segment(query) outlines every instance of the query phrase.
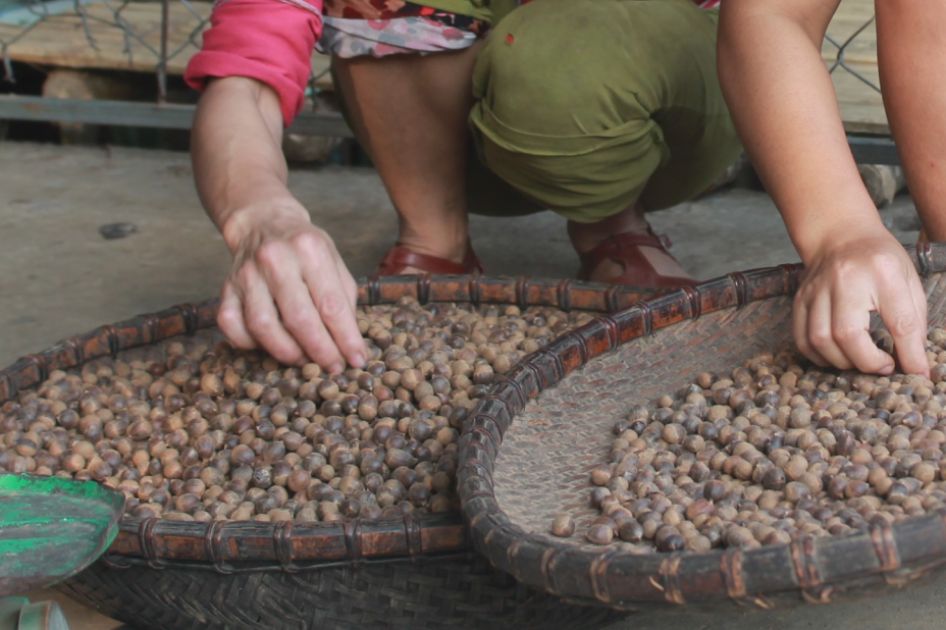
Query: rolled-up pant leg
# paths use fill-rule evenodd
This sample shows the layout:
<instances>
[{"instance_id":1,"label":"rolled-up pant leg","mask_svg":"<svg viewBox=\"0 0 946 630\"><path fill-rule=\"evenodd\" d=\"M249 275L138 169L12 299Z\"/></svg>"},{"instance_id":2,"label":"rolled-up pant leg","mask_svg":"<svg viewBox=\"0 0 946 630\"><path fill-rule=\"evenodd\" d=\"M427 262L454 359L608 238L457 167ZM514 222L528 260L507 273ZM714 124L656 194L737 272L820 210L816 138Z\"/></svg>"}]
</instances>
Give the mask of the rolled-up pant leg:
<instances>
[{"instance_id":1,"label":"rolled-up pant leg","mask_svg":"<svg viewBox=\"0 0 946 630\"><path fill-rule=\"evenodd\" d=\"M617 213L639 200L648 211L680 203L706 190L738 155L740 147L717 81L715 64L716 12L698 9L690 0L537 0L513 11L496 25L479 55L474 74L475 105L469 118L479 158L490 171L538 207L547 207L572 220L592 223Z\"/></svg>"}]
</instances>

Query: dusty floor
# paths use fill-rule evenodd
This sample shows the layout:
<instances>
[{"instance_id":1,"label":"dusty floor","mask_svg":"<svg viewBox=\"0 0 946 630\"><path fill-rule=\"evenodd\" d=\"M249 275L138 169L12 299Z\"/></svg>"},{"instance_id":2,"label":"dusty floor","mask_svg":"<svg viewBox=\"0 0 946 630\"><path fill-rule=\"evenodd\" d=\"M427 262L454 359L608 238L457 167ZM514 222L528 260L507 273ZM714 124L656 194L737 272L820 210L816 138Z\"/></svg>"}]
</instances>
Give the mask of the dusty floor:
<instances>
[{"instance_id":1,"label":"dusty floor","mask_svg":"<svg viewBox=\"0 0 946 630\"><path fill-rule=\"evenodd\" d=\"M60 338L138 314L215 295L228 267L228 255L219 236L200 210L193 188L188 158L184 154L123 149L76 148L0 142L0 259L5 265L0 284L0 366L21 355L44 348ZM763 193L732 189L652 216L655 229L673 237L674 251L689 271L704 279L731 271L797 260L773 205ZM802 629L943 628L946 591L938 581L895 592L883 598L779 612L750 611L724 619L704 613L642 615L616 627L684 629L732 627ZM293 171L292 188L331 235L356 275L368 274L390 243L394 222L390 204L374 172L366 169L323 168ZM473 219L473 242L489 273L565 277L573 275L578 263L564 235L564 223L552 214L511 219ZM883 213L904 242L916 237L913 208L907 197ZM74 630L104 630L119 625L63 599ZM138 231L120 240L104 240L98 230L101 225L119 222L133 223Z\"/></svg>"}]
</instances>

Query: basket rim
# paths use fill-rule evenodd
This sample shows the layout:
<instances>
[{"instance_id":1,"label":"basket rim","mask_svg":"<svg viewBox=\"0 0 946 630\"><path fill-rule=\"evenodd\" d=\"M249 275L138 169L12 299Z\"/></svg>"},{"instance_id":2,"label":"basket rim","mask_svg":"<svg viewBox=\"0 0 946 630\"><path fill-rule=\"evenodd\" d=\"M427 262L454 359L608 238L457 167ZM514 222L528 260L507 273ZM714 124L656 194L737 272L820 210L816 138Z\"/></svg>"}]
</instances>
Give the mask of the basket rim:
<instances>
[{"instance_id":1,"label":"basket rim","mask_svg":"<svg viewBox=\"0 0 946 630\"><path fill-rule=\"evenodd\" d=\"M201 523L154 518L140 519L122 515L118 535L104 558L115 567L144 562L153 568L203 566L227 574L244 569L296 571L317 567L405 558L437 557L471 551L466 527L458 511L440 514L406 515L402 519L309 524L224 521ZM409 296L424 304L438 302L530 306L552 306L567 311L617 312L656 292L651 289L559 279L473 275L396 276L360 278L358 282L358 305L388 304ZM21 357L0 371L0 404L14 398L18 392L43 382L52 370L76 368L89 361L216 326L217 298L198 303L187 303L99 327L87 333L69 337L40 352Z\"/></svg>"},{"instance_id":2,"label":"basket rim","mask_svg":"<svg viewBox=\"0 0 946 630\"><path fill-rule=\"evenodd\" d=\"M487 556L495 568L508 572L525 584L574 601L626 610L649 604L715 603L724 600L764 607L771 605L767 597L795 592L810 602L828 602L837 587L869 579L882 579L889 583L905 582L946 561L946 511L911 517L892 525L874 526L867 532L838 537L802 538L788 545L768 546L753 550L728 549L699 553L690 552L633 554L609 546L593 549L577 541L555 540L528 531L513 522L497 502L492 474L505 432L531 400L592 359L659 330L715 312L740 308L757 301L794 295L804 268L796 264L739 272L647 300L617 314L600 316L586 325L565 334L513 367L475 407L465 422L460 442L458 485L462 508L475 549ZM922 243L910 253L922 277L946 271L946 243Z\"/></svg>"}]
</instances>

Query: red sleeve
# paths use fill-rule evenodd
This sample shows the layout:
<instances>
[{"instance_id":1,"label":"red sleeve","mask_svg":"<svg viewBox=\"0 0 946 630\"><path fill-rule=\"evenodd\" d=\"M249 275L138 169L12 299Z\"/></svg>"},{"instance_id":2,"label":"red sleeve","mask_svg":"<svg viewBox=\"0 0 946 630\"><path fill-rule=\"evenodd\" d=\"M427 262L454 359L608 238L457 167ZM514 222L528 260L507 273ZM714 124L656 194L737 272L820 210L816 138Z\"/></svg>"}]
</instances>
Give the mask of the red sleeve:
<instances>
[{"instance_id":1,"label":"red sleeve","mask_svg":"<svg viewBox=\"0 0 946 630\"><path fill-rule=\"evenodd\" d=\"M322 0L305 0L315 11L311 11L280 0L225 0L216 5L211 16L211 27L203 33L203 48L191 58L184 76L185 81L195 89L201 90L209 77L241 76L259 80L274 89L279 97L284 121L287 126L302 108L305 87L311 71L311 55L322 28L321 16Z\"/></svg>"}]
</instances>

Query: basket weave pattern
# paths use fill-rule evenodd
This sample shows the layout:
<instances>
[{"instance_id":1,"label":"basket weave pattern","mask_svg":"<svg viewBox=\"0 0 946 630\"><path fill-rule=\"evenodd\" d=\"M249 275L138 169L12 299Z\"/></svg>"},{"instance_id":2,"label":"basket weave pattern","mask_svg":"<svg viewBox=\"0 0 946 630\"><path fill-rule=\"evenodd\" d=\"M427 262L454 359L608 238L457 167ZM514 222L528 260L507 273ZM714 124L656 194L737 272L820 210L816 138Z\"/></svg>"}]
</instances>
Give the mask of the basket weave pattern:
<instances>
[{"instance_id":1,"label":"basket weave pattern","mask_svg":"<svg viewBox=\"0 0 946 630\"><path fill-rule=\"evenodd\" d=\"M155 628L216 627L238 628L283 627L288 623L309 627L336 627L383 621L384 625L419 628L449 625L492 626L500 619L541 628L548 620L586 619L595 626L610 618L600 610L592 614L522 586L480 561L472 562L468 535L459 513L406 515L400 520L311 524L240 522L202 523L123 517L118 537L103 560L63 587L122 621ZM406 296L427 302L490 303L610 312L623 309L652 294L647 290L570 281L474 276L376 278L359 283L359 304L366 305L393 303ZM187 304L111 325L63 341L44 352L24 357L0 372L0 404L15 397L18 392L43 382L52 370L73 368L101 357L160 353L162 344L182 335L214 335L216 300L195 305ZM239 600L252 592L259 596L250 604Z\"/></svg>"},{"instance_id":2,"label":"basket weave pattern","mask_svg":"<svg viewBox=\"0 0 946 630\"><path fill-rule=\"evenodd\" d=\"M775 601L827 602L846 587L904 583L946 561L946 514L930 514L846 537L804 538L793 543L747 551L731 549L701 553L631 553L619 543L603 547L586 544L579 534L569 539L556 539L546 533L554 513L569 512L578 516L578 531L596 515L588 505L588 471L608 455L611 426L635 404L649 404L656 396L684 386L701 370L713 371L736 365L762 351L775 351L791 343L790 299L800 279L801 267L787 266L730 276L651 300L615 315L602 316L524 360L498 384L468 420L461 441L459 492L474 544L497 567L529 585L576 601L627 610L649 605L743 603L769 607ZM920 247L915 257L929 295L930 325L943 325L946 316L946 250L942 243Z\"/></svg>"}]
</instances>

